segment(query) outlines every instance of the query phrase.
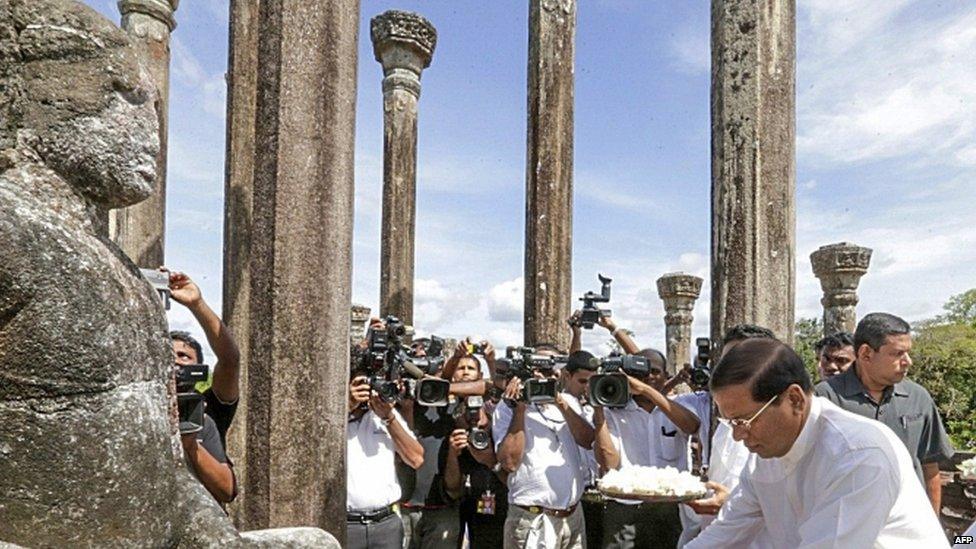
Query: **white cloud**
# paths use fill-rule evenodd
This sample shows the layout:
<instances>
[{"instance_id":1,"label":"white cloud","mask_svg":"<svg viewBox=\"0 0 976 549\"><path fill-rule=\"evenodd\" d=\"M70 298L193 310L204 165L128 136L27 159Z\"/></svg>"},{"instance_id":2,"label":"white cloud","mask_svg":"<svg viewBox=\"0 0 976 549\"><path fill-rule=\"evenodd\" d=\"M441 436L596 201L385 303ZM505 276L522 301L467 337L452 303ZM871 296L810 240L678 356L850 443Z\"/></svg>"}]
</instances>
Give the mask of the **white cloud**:
<instances>
[{"instance_id":1,"label":"white cloud","mask_svg":"<svg viewBox=\"0 0 976 549\"><path fill-rule=\"evenodd\" d=\"M678 71L691 74L696 74L710 71L711 67L710 34L707 26L687 26L677 31L670 43L670 47L673 58L673 65Z\"/></svg>"},{"instance_id":2,"label":"white cloud","mask_svg":"<svg viewBox=\"0 0 976 549\"><path fill-rule=\"evenodd\" d=\"M971 84L976 78L976 65L971 64L971 52L976 50L976 10L969 4L965 13L952 13L927 20L909 16L904 23L897 17L908 2L886 1L837 2L821 0L805 4L801 11L809 25L801 24L798 42L798 153L806 161L821 165L853 163L883 159L910 160L915 163L969 165L971 143L976 140L976 119L973 115L976 91Z\"/></svg>"},{"instance_id":3,"label":"white cloud","mask_svg":"<svg viewBox=\"0 0 976 549\"><path fill-rule=\"evenodd\" d=\"M495 322L521 322L524 308L524 280L522 276L517 278L497 284L488 291L488 318Z\"/></svg>"},{"instance_id":4,"label":"white cloud","mask_svg":"<svg viewBox=\"0 0 976 549\"><path fill-rule=\"evenodd\" d=\"M178 35L173 35L171 39L171 60L170 64L171 88L175 85L187 88L184 93L197 96L198 102L204 112L221 121L226 117L226 85L224 73L220 72L211 74L206 72L203 66L190 49L183 44Z\"/></svg>"}]
</instances>

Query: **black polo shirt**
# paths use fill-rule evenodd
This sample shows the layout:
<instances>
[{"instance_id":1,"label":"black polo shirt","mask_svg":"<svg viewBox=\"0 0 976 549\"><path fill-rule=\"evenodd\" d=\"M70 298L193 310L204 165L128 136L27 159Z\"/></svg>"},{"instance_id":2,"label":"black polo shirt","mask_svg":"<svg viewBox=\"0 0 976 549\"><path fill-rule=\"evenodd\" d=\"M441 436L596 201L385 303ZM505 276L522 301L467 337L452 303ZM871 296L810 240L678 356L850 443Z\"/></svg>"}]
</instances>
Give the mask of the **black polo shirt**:
<instances>
[{"instance_id":1,"label":"black polo shirt","mask_svg":"<svg viewBox=\"0 0 976 549\"><path fill-rule=\"evenodd\" d=\"M924 486L921 464L941 461L952 456L954 452L933 399L925 388L906 378L883 391L880 403L875 402L857 375L855 363L844 372L819 383L815 389L815 394L828 399L843 409L865 417L877 420L890 427L908 449L918 476Z\"/></svg>"}]
</instances>

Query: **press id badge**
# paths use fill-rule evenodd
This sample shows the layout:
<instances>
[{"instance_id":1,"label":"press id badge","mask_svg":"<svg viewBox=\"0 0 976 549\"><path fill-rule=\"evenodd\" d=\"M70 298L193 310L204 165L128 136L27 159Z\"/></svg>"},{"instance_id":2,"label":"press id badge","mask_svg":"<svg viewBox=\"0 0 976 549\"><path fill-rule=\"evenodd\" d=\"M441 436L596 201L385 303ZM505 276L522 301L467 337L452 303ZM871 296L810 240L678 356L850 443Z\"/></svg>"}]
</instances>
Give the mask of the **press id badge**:
<instances>
[{"instance_id":1,"label":"press id badge","mask_svg":"<svg viewBox=\"0 0 976 549\"><path fill-rule=\"evenodd\" d=\"M494 515L496 511L495 496L491 490L486 490L479 499L477 506L477 514Z\"/></svg>"}]
</instances>

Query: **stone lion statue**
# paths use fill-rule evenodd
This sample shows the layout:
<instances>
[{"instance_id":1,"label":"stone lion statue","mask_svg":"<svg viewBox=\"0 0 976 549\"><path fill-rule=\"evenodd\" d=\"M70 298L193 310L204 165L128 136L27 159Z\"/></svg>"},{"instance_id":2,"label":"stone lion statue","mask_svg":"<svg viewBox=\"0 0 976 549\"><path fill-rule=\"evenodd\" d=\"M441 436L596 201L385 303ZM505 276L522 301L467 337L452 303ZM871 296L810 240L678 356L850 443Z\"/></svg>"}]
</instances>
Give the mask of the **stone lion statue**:
<instances>
[{"instance_id":1,"label":"stone lion statue","mask_svg":"<svg viewBox=\"0 0 976 549\"><path fill-rule=\"evenodd\" d=\"M0 0L0 541L29 546L193 547L204 546L334 546L334 540L321 530L304 528L239 535L223 512L184 467L172 408L174 397L171 385L173 358L164 314L153 289L141 278L135 265L98 230L107 210L140 202L153 191L158 144L154 89L125 33L88 7L74 0Z\"/></svg>"}]
</instances>

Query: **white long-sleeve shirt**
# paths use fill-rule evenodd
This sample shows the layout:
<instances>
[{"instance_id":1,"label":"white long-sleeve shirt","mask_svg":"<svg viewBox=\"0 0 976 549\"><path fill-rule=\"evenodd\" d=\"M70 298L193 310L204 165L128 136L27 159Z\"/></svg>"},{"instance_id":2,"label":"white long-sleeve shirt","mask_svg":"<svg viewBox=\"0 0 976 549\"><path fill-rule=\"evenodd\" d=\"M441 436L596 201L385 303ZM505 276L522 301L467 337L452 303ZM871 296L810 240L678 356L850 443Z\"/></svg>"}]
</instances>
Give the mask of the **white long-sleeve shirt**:
<instances>
[{"instance_id":1,"label":"white long-sleeve shirt","mask_svg":"<svg viewBox=\"0 0 976 549\"><path fill-rule=\"evenodd\" d=\"M765 459L752 455L740 478L740 483L721 510L717 520L685 547L692 548L744 546L765 526L772 546L798 548L833 548L861 547L891 548L948 548L948 543L926 495L917 481L910 456L904 446L892 431L882 424L845 411L820 397L813 397L808 417L798 437L787 454L779 458Z\"/></svg>"}]
</instances>

